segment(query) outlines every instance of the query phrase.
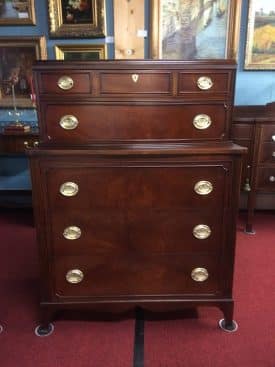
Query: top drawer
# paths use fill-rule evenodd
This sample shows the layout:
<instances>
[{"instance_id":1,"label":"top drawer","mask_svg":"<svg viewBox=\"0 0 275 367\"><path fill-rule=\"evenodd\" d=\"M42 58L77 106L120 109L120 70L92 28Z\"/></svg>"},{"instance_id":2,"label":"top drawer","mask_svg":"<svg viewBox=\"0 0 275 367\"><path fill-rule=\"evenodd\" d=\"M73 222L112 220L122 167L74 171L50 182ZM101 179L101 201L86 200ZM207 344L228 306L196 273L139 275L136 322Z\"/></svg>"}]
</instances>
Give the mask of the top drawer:
<instances>
[{"instance_id":1,"label":"top drawer","mask_svg":"<svg viewBox=\"0 0 275 367\"><path fill-rule=\"evenodd\" d=\"M38 80L40 93L43 94L57 94L61 95L72 94L87 94L91 93L91 85L92 87L91 74L88 72L75 72L68 70L64 70L59 72L42 72L40 75Z\"/></svg>"},{"instance_id":2,"label":"top drawer","mask_svg":"<svg viewBox=\"0 0 275 367\"><path fill-rule=\"evenodd\" d=\"M263 125L262 129L262 141L271 142L275 142L275 124L271 124L273 125Z\"/></svg>"}]
</instances>

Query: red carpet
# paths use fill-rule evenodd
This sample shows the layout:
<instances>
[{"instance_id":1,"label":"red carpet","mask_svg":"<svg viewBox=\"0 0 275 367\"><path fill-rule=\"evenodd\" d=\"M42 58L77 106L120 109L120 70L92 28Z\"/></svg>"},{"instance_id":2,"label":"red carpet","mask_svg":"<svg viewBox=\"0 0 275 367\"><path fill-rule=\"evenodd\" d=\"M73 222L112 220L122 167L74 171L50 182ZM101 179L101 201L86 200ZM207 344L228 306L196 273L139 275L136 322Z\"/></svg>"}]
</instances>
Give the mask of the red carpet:
<instances>
[{"instance_id":1,"label":"red carpet","mask_svg":"<svg viewBox=\"0 0 275 367\"><path fill-rule=\"evenodd\" d=\"M238 232L234 294L235 302L235 318L239 325L239 331L231 334L223 332L217 328L217 322L223 316L218 309L199 309L198 319L181 319L166 321L146 321L145 326L145 367L275 367L275 361L275 237L275 213L256 214L255 229L258 233L254 236L242 233L243 224L241 220Z\"/></svg>"},{"instance_id":2,"label":"red carpet","mask_svg":"<svg viewBox=\"0 0 275 367\"><path fill-rule=\"evenodd\" d=\"M31 223L31 215L26 214L26 211L8 212L1 211L0 216L1 249L0 268L0 324L4 325L4 330L0 337L0 367L7 367L129 367L133 365L134 319L120 321L106 322L80 321L55 321L55 332L50 336L43 338L37 337L34 333L38 317L38 298L39 290L37 280L38 271L34 229Z\"/></svg>"}]
</instances>

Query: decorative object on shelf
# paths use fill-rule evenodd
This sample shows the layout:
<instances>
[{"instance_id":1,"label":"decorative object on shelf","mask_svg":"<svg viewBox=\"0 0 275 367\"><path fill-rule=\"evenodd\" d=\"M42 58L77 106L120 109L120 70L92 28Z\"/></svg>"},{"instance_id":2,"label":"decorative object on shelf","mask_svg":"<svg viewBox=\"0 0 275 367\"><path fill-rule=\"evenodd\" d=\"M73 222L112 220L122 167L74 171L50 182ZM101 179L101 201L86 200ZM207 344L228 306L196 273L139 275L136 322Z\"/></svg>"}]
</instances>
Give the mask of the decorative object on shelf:
<instances>
[{"instance_id":1,"label":"decorative object on shelf","mask_svg":"<svg viewBox=\"0 0 275 367\"><path fill-rule=\"evenodd\" d=\"M12 88L12 84L16 95L16 101L17 107L34 107L35 97L32 78L32 65L35 60L42 59L46 59L46 44L45 37L31 37L0 37L0 106L5 107L14 106Z\"/></svg>"},{"instance_id":2,"label":"decorative object on shelf","mask_svg":"<svg viewBox=\"0 0 275 367\"><path fill-rule=\"evenodd\" d=\"M166 0L151 0L151 57L155 59L180 59L184 60L203 59L209 59L236 58L237 54L241 1L233 0L225 0L195 1L191 0L185 1L176 0L172 1Z\"/></svg>"},{"instance_id":3,"label":"decorative object on shelf","mask_svg":"<svg viewBox=\"0 0 275 367\"><path fill-rule=\"evenodd\" d=\"M35 25L35 13L34 0L18 0L6 1L0 0L0 25Z\"/></svg>"},{"instance_id":4,"label":"decorative object on shelf","mask_svg":"<svg viewBox=\"0 0 275 367\"><path fill-rule=\"evenodd\" d=\"M55 50L56 60L77 61L87 61L98 60L107 58L107 53L105 44L96 45L86 44L79 44L69 45L66 44L62 45L55 45Z\"/></svg>"},{"instance_id":5,"label":"decorative object on shelf","mask_svg":"<svg viewBox=\"0 0 275 367\"><path fill-rule=\"evenodd\" d=\"M104 37L105 27L105 15L104 0L48 0L49 16L49 36L52 38L79 38Z\"/></svg>"},{"instance_id":6,"label":"decorative object on shelf","mask_svg":"<svg viewBox=\"0 0 275 367\"><path fill-rule=\"evenodd\" d=\"M250 70L275 70L275 5L274 1L261 1L251 0L249 3L247 36L246 48L245 63L244 68Z\"/></svg>"}]
</instances>

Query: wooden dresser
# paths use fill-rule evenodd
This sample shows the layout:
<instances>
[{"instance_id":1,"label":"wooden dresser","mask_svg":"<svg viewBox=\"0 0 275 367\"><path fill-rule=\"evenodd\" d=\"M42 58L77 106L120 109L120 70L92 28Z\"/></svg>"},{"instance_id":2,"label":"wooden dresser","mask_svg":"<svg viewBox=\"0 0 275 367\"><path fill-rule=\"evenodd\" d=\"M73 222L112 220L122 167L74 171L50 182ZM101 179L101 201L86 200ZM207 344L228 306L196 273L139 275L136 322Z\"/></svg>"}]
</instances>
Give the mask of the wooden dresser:
<instances>
[{"instance_id":1,"label":"wooden dresser","mask_svg":"<svg viewBox=\"0 0 275 367\"><path fill-rule=\"evenodd\" d=\"M254 211L256 207L263 209L268 209L275 208L275 115L275 103L270 103L265 106L236 106L234 110L231 136L235 143L248 147L248 153L244 164L242 176L242 182L241 187L243 191L247 193L247 202L245 206L247 207L246 233L254 234L253 221Z\"/></svg>"},{"instance_id":2,"label":"wooden dresser","mask_svg":"<svg viewBox=\"0 0 275 367\"><path fill-rule=\"evenodd\" d=\"M38 62L34 68L40 130L40 148L29 149L33 186L33 197L40 257L42 322L40 332L47 333L54 314L59 309L90 309L95 311L122 312L138 306L154 311L173 310L203 305L220 307L224 314L224 320L219 324L227 330L234 330L232 288L236 225L242 157L245 149L228 142L236 67L233 61L189 62L157 61L105 61L84 63Z\"/></svg>"}]
</instances>

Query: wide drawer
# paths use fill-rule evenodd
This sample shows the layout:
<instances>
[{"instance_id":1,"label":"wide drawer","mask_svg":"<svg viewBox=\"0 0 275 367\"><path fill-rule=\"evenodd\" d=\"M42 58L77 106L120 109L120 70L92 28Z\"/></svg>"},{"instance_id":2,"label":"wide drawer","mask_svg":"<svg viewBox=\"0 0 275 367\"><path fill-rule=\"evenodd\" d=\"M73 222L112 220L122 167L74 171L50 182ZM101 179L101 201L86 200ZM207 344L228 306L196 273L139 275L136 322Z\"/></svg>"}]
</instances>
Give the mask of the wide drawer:
<instances>
[{"instance_id":1,"label":"wide drawer","mask_svg":"<svg viewBox=\"0 0 275 367\"><path fill-rule=\"evenodd\" d=\"M274 168L275 166L275 142L270 142L272 143L266 142L261 145L261 147L259 157L259 162L264 163L274 163Z\"/></svg>"},{"instance_id":2,"label":"wide drawer","mask_svg":"<svg viewBox=\"0 0 275 367\"><path fill-rule=\"evenodd\" d=\"M274 142L275 144L275 124L271 124L273 125L264 125L262 128L262 140L268 142Z\"/></svg>"},{"instance_id":3,"label":"wide drawer","mask_svg":"<svg viewBox=\"0 0 275 367\"><path fill-rule=\"evenodd\" d=\"M258 168L257 185L257 189L265 191L271 191L269 192L275 191L275 165L274 168Z\"/></svg>"},{"instance_id":4,"label":"wide drawer","mask_svg":"<svg viewBox=\"0 0 275 367\"><path fill-rule=\"evenodd\" d=\"M202 255L197 255L181 256L177 254L163 255L142 255L129 251L122 254L107 256L98 255L88 256L72 256L56 257L54 260L54 292L59 297L98 297L133 296L176 295L216 294L222 287L222 283L219 268L219 253L212 256ZM191 274L193 270L198 268L207 270L208 278L204 281L196 281L192 279ZM82 281L73 284L69 281L79 281L82 277Z\"/></svg>"},{"instance_id":5,"label":"wide drawer","mask_svg":"<svg viewBox=\"0 0 275 367\"><path fill-rule=\"evenodd\" d=\"M155 140L159 139L174 140L222 140L226 138L228 127L228 111L223 104L175 105L160 105L156 106L146 105L85 105L75 104L65 105L47 104L42 107L43 118L41 125L42 140L45 142L58 143L73 145L83 144L95 141L118 140Z\"/></svg>"},{"instance_id":6,"label":"wide drawer","mask_svg":"<svg viewBox=\"0 0 275 367\"><path fill-rule=\"evenodd\" d=\"M232 139L237 140L251 140L253 131L253 126L250 124L233 124L232 126L231 135Z\"/></svg>"},{"instance_id":7,"label":"wide drawer","mask_svg":"<svg viewBox=\"0 0 275 367\"><path fill-rule=\"evenodd\" d=\"M87 94L91 93L92 87L92 83L91 76L90 72L74 72L66 69L61 72L42 72L39 76L38 80L39 86L39 90L41 94L56 94L65 96L69 94Z\"/></svg>"}]
</instances>

